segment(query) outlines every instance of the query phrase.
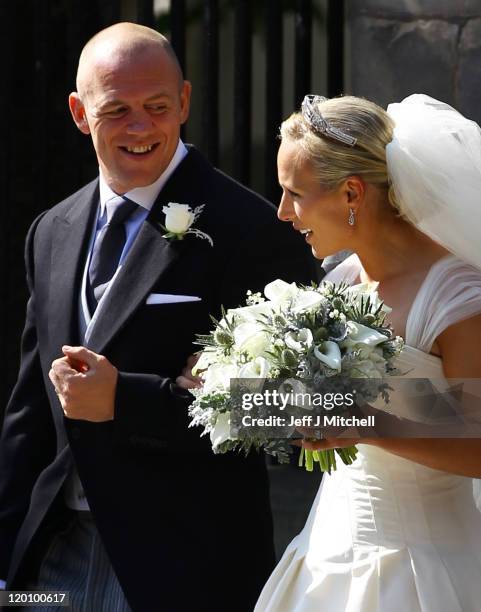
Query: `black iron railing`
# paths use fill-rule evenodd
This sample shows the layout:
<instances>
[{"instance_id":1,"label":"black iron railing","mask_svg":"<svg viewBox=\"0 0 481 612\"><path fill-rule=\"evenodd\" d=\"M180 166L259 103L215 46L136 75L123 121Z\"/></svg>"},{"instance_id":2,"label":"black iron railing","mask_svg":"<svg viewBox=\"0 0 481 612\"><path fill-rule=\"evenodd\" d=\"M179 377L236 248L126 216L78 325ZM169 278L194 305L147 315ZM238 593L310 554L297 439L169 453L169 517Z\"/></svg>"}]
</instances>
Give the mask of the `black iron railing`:
<instances>
[{"instance_id":1,"label":"black iron railing","mask_svg":"<svg viewBox=\"0 0 481 612\"><path fill-rule=\"evenodd\" d=\"M214 163L276 202L279 196L276 167L277 135L281 120L296 108L321 69L328 75L323 90L315 93L339 94L343 88L343 0L172 0L163 15L154 13L154 0L57 0L25 0L0 3L2 89L0 93L0 105L3 121L0 171L2 220L0 227L1 320L0 341L0 416L15 379L18 368L18 350L26 296L23 261L23 246L27 228L39 212L53 205L93 178L98 170L90 141L73 127L67 104L68 93L74 89L76 65L82 47L94 33L116 21L131 20L161 30L169 36L187 77L193 81L196 108L200 104L201 112L194 114L183 136L196 135L195 142ZM325 52L312 57L319 30L326 40ZM232 60L227 81L225 77L225 50L227 44ZM286 77L286 64L294 65L293 75ZM192 36L192 28L197 28L197 36Z\"/></svg>"}]
</instances>

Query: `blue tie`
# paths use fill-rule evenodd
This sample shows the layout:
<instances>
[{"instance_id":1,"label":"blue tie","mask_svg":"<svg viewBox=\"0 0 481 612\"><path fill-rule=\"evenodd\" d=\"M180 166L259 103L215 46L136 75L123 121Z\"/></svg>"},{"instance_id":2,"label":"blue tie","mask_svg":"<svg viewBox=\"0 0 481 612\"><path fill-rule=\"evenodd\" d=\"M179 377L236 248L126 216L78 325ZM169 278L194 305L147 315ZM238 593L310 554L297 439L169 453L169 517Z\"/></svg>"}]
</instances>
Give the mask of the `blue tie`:
<instances>
[{"instance_id":1,"label":"blue tie","mask_svg":"<svg viewBox=\"0 0 481 612\"><path fill-rule=\"evenodd\" d=\"M88 272L87 296L90 312L93 314L110 281L116 272L126 240L126 234L124 223L127 219L139 206L122 195L107 201L107 222L102 228L96 238L93 249Z\"/></svg>"}]
</instances>

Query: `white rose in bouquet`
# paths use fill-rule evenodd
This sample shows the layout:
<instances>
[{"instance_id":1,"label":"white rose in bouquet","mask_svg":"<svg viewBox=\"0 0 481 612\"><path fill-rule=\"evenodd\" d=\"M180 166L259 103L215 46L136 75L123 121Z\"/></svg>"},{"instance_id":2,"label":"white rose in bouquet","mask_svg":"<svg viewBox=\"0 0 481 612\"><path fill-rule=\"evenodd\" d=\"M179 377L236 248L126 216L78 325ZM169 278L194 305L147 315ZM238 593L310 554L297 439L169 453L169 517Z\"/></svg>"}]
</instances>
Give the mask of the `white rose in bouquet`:
<instances>
[{"instance_id":1,"label":"white rose in bouquet","mask_svg":"<svg viewBox=\"0 0 481 612\"><path fill-rule=\"evenodd\" d=\"M263 355L270 345L270 338L260 325L254 322L248 322L246 323L241 323L234 331L234 345L236 350L240 353L245 352L254 358Z\"/></svg>"},{"instance_id":2,"label":"white rose in bouquet","mask_svg":"<svg viewBox=\"0 0 481 612\"><path fill-rule=\"evenodd\" d=\"M291 300L299 293L300 289L293 283L290 284L278 279L265 286L264 294L268 300L278 304L285 304Z\"/></svg>"},{"instance_id":3,"label":"white rose in bouquet","mask_svg":"<svg viewBox=\"0 0 481 612\"><path fill-rule=\"evenodd\" d=\"M239 369L236 365L230 364L224 364L214 363L208 367L203 376L204 383L203 388L203 393L225 392L229 391L231 378L237 378L239 374Z\"/></svg>"},{"instance_id":4,"label":"white rose in bouquet","mask_svg":"<svg viewBox=\"0 0 481 612\"><path fill-rule=\"evenodd\" d=\"M319 293L320 292L307 290L298 292L297 296L293 299L292 310L295 313L300 313L305 311L314 310L322 303L326 302L325 298Z\"/></svg>"}]
</instances>

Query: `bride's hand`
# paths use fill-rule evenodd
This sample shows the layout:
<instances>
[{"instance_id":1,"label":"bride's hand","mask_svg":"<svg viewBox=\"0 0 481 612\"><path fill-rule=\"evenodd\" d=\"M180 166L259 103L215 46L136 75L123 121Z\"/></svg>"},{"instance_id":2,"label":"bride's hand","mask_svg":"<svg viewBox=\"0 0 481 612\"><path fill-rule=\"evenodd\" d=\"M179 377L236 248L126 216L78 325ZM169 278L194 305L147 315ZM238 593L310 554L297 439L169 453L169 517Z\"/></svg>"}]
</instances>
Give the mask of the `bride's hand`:
<instances>
[{"instance_id":1,"label":"bride's hand","mask_svg":"<svg viewBox=\"0 0 481 612\"><path fill-rule=\"evenodd\" d=\"M334 438L330 438L317 440L309 439L302 439L293 441L292 444L303 447L304 449L313 450L326 450L338 448L342 448L354 446L361 442L366 443L366 439L356 438L348 438L336 437Z\"/></svg>"},{"instance_id":2,"label":"bride's hand","mask_svg":"<svg viewBox=\"0 0 481 612\"><path fill-rule=\"evenodd\" d=\"M192 369L198 361L200 354L196 354L190 356L187 361L186 365L183 369L181 375L176 378L176 384L182 388L188 390L194 388L201 388L203 383L201 377L192 375Z\"/></svg>"},{"instance_id":3,"label":"bride's hand","mask_svg":"<svg viewBox=\"0 0 481 612\"><path fill-rule=\"evenodd\" d=\"M316 433L320 431L319 428L299 427L297 429L305 438L293 440L289 443L296 446L302 447L309 450L326 450L338 448L343 448L353 446L361 442L366 442L366 439L356 438L330 437L318 439L314 439ZM339 428L333 428L331 430L335 429L339 430Z\"/></svg>"}]
</instances>

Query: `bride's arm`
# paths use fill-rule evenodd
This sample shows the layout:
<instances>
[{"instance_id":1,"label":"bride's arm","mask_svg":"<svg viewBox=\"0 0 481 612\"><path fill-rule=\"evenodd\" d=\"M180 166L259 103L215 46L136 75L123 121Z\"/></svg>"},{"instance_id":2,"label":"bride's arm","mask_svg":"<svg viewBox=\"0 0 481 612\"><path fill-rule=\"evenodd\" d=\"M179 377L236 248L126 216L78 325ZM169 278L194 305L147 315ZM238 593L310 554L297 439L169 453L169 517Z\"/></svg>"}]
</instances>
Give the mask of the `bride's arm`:
<instances>
[{"instance_id":1,"label":"bride's arm","mask_svg":"<svg viewBox=\"0 0 481 612\"><path fill-rule=\"evenodd\" d=\"M370 438L351 440L336 438L312 443L304 442L306 448L324 449L350 445L360 442L377 446L389 452L435 469L470 477L481 478L481 438L455 438L451 439L441 438L432 439L420 438ZM477 315L447 328L437 339L437 344L440 348L445 376L449 379L481 379L481 315ZM478 413L481 414L481 398L479 398Z\"/></svg>"}]
</instances>

